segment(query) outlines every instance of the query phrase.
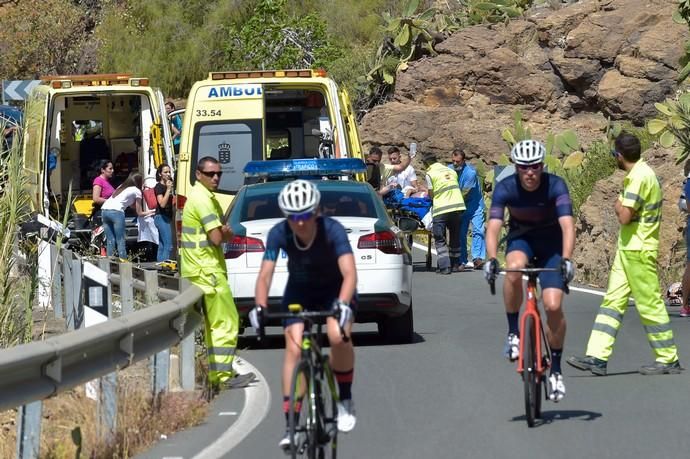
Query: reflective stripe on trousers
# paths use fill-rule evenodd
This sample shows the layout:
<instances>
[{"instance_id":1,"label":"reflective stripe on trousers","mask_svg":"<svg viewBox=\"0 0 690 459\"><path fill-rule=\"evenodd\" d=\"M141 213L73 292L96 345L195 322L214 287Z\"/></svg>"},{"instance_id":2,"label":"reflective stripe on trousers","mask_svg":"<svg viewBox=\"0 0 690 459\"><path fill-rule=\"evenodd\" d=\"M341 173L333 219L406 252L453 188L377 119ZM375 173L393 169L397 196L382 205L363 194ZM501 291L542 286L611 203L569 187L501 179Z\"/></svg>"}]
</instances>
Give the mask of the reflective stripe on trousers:
<instances>
[{"instance_id":1,"label":"reflective stripe on trousers","mask_svg":"<svg viewBox=\"0 0 690 459\"><path fill-rule=\"evenodd\" d=\"M628 306L628 298L632 296L656 361L664 363L670 363L678 360L677 349L675 345L667 311L661 296L657 271L657 251L623 251L619 250L616 254L609 278L607 291L595 320L586 351L586 355L608 360L613 351L616 336Z\"/></svg>"},{"instance_id":2,"label":"reflective stripe on trousers","mask_svg":"<svg viewBox=\"0 0 690 459\"><path fill-rule=\"evenodd\" d=\"M206 345L209 368L208 378L211 383L218 383L231 378L234 374L232 367L237 345L239 326L239 316L227 279L224 275L218 273L205 276L189 278L191 283L201 288L204 292L204 336Z\"/></svg>"}]
</instances>

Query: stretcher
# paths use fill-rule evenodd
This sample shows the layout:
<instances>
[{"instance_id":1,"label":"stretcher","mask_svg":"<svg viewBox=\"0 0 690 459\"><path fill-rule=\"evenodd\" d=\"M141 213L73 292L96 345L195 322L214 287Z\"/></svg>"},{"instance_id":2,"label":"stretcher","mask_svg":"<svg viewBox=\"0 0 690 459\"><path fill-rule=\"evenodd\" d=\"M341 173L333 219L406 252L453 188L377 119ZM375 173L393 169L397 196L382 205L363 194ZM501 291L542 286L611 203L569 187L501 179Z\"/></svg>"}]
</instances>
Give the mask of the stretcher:
<instances>
[{"instance_id":1,"label":"stretcher","mask_svg":"<svg viewBox=\"0 0 690 459\"><path fill-rule=\"evenodd\" d=\"M414 212L403 209L398 205L394 205L392 206L386 206L387 211L393 220L397 223L399 217L407 217L417 221L418 227L411 234L411 240L415 236L419 236L426 239L426 252L425 263L427 271L432 269L432 254L431 250L432 246L432 232L427 230L424 224L417 214Z\"/></svg>"}]
</instances>

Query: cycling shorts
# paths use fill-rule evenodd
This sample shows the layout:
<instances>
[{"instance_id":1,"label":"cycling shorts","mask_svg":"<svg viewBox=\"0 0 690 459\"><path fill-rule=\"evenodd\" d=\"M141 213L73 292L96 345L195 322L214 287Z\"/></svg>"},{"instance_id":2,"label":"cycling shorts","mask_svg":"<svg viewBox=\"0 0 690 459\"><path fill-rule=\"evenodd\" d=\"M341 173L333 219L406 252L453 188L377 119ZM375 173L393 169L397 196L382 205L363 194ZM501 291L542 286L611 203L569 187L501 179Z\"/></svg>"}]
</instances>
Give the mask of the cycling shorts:
<instances>
[{"instance_id":1,"label":"cycling shorts","mask_svg":"<svg viewBox=\"0 0 690 459\"><path fill-rule=\"evenodd\" d=\"M332 308L334 301L338 299L339 288L337 291L321 291L315 290L304 287L301 288L287 285L281 304L281 312L288 312L289 304L300 304L304 310L313 311L325 311ZM283 326L286 327L295 323L302 322L302 320L298 318L283 319ZM357 300L356 291L351 301L350 306L353 312L353 317L356 312Z\"/></svg>"},{"instance_id":2,"label":"cycling shorts","mask_svg":"<svg viewBox=\"0 0 690 459\"><path fill-rule=\"evenodd\" d=\"M509 238L507 242L506 254L513 251L520 251L526 254L528 260L533 260L534 267L539 268L556 268L560 269L562 257L562 240L560 236L556 240L545 238L531 238L522 236L512 239ZM541 288L556 288L564 290L565 286L561 272L542 272L538 277Z\"/></svg>"}]
</instances>

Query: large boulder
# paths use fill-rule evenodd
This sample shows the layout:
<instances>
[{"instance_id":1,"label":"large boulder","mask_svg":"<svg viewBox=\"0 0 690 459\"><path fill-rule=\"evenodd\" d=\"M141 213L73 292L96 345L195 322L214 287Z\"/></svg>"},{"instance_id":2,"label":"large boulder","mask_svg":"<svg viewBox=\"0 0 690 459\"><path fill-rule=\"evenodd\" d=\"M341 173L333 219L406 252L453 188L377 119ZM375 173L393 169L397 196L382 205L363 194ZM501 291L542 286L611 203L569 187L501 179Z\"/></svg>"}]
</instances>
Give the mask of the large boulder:
<instances>
[{"instance_id":1,"label":"large boulder","mask_svg":"<svg viewBox=\"0 0 690 459\"><path fill-rule=\"evenodd\" d=\"M487 164L494 164L507 147L500 137L501 130L512 125L512 113L519 108L532 123L535 136L543 138L549 133L557 133L565 129L575 129L584 147L601 136L600 132L588 130L593 126L600 128L608 117L617 120L630 120L639 125L655 113L654 104L672 94L684 43L688 38L687 26L674 23L671 16L677 4L670 0L584 0L555 11L539 7L523 18L504 24L479 25L463 29L436 46L440 55L410 63L407 70L398 74L392 101L375 108L362 119L361 127L364 145L405 145L416 140L425 149L445 154L455 145L468 146L471 156L479 157ZM582 126L576 119L583 115L590 120Z\"/></svg>"}]
</instances>

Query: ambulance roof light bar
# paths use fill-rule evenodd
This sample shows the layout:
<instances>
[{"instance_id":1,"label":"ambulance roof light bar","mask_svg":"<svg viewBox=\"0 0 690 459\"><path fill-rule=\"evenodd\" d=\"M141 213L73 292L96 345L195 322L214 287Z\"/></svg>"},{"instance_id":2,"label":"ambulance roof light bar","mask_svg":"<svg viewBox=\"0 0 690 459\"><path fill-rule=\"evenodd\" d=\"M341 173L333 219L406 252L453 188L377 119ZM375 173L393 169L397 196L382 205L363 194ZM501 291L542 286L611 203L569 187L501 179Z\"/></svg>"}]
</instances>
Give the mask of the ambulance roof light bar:
<instances>
[{"instance_id":1,"label":"ambulance roof light bar","mask_svg":"<svg viewBox=\"0 0 690 459\"><path fill-rule=\"evenodd\" d=\"M303 77L307 78L316 77L327 77L327 72L323 69L298 69L294 70L268 70L244 71L211 72L208 78L212 80L235 79L269 78L279 78L283 77L290 78L298 78Z\"/></svg>"},{"instance_id":2,"label":"ambulance roof light bar","mask_svg":"<svg viewBox=\"0 0 690 459\"><path fill-rule=\"evenodd\" d=\"M339 176L349 176L360 173L366 173L366 167L363 161L357 158L344 158L338 159L304 158L306 159L284 160L250 161L244 168L244 174L246 177L275 178L303 177L304 178Z\"/></svg>"},{"instance_id":3,"label":"ambulance roof light bar","mask_svg":"<svg viewBox=\"0 0 690 459\"><path fill-rule=\"evenodd\" d=\"M48 84L53 88L57 89L62 88L70 88L76 86L109 86L119 84L128 84L132 86L149 86L149 78L132 78L132 75L127 73L117 74L103 74L81 75L60 75L44 76L40 78L43 83Z\"/></svg>"}]
</instances>

